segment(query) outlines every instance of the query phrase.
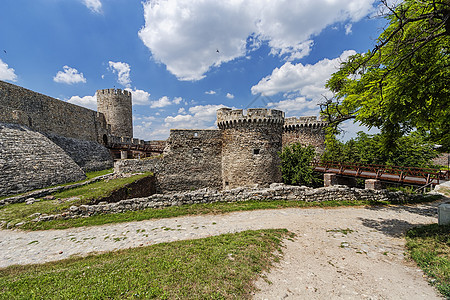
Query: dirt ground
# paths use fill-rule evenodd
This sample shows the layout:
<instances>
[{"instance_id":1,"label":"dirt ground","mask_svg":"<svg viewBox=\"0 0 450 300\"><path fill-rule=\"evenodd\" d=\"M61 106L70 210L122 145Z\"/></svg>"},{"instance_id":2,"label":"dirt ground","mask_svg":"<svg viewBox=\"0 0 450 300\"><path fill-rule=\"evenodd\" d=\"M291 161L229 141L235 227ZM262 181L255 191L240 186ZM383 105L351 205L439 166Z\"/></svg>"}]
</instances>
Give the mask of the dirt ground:
<instances>
[{"instance_id":1,"label":"dirt ground","mask_svg":"<svg viewBox=\"0 0 450 300\"><path fill-rule=\"evenodd\" d=\"M286 228L296 234L295 239L285 241L284 253L279 262L261 279L255 283L260 290L253 297L257 299L441 299L436 290L429 284L422 271L410 260L405 256L405 243L404 234L407 229L419 225L437 222L437 203L409 206L294 209L266 210L238 212L221 215L188 216L177 218L113 224L92 227L30 232L15 230L0 230L0 267L16 264L27 264L58 260L75 255L84 255L94 252L101 252L179 240L200 238L208 236L251 229L276 228Z\"/></svg>"}]
</instances>

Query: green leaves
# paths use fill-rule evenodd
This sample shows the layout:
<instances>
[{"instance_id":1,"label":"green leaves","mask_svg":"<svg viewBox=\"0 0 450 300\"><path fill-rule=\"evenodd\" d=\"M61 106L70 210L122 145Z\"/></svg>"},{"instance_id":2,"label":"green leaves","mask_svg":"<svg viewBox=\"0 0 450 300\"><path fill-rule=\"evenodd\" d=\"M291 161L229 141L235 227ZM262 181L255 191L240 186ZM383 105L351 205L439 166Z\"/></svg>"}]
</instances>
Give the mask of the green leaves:
<instances>
[{"instance_id":1,"label":"green leaves","mask_svg":"<svg viewBox=\"0 0 450 300\"><path fill-rule=\"evenodd\" d=\"M335 93L335 98L322 105L322 113L334 127L342 121L353 118L365 125L378 127L387 136L400 136L415 129L429 133L428 138L435 143L443 145L443 150L450 150L450 34L449 29L450 1L419 1L405 0L388 15L389 25L379 37L374 49L364 54L356 54L343 63L339 71L333 74L326 86Z\"/></svg>"},{"instance_id":2,"label":"green leaves","mask_svg":"<svg viewBox=\"0 0 450 300\"><path fill-rule=\"evenodd\" d=\"M375 135L369 135L359 131L356 139L351 139L345 143L335 140L336 139L327 141L327 147L322 159L326 160L346 162L356 162L372 164L385 164L399 166L422 167L432 167L431 159L437 156L437 152L433 149L433 145L425 141L426 137L416 132L410 134L402 137L392 138L386 135L379 134Z\"/></svg>"},{"instance_id":3,"label":"green leaves","mask_svg":"<svg viewBox=\"0 0 450 300\"><path fill-rule=\"evenodd\" d=\"M303 146L299 143L296 143L286 146L280 154L281 162L282 160L281 166L283 182L290 185L296 185L319 186L321 183L321 176L315 173L311 164L311 163L316 155L314 148L311 146Z\"/></svg>"}]
</instances>

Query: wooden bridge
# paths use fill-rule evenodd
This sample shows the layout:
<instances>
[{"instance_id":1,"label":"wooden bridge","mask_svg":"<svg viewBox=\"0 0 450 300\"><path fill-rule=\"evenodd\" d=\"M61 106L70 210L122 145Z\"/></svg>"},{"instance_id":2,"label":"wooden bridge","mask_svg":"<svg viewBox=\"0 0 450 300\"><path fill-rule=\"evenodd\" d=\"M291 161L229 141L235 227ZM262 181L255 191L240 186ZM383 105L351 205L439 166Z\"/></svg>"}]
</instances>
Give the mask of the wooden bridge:
<instances>
[{"instance_id":1,"label":"wooden bridge","mask_svg":"<svg viewBox=\"0 0 450 300\"><path fill-rule=\"evenodd\" d=\"M324 173L332 173L340 175L361 178L374 179L384 181L403 183L407 183L417 185L436 185L443 181L449 180L449 171L443 171L439 169L407 167L382 165L355 163L348 163L328 161L315 161L313 164L315 170Z\"/></svg>"}]
</instances>

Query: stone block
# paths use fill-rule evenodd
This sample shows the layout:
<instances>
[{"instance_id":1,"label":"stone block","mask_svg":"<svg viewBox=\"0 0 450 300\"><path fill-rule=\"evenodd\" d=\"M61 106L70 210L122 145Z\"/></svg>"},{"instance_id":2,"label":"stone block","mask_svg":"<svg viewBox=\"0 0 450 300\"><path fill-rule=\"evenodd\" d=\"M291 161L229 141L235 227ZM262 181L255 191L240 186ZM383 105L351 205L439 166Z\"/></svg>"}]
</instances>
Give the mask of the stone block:
<instances>
[{"instance_id":1,"label":"stone block","mask_svg":"<svg viewBox=\"0 0 450 300\"><path fill-rule=\"evenodd\" d=\"M378 190L379 190L383 189L382 182L380 180L374 179L368 179L366 180L365 181L365 189Z\"/></svg>"},{"instance_id":2,"label":"stone block","mask_svg":"<svg viewBox=\"0 0 450 300\"><path fill-rule=\"evenodd\" d=\"M337 175L333 173L325 173L324 176L324 186L327 187L329 187L338 184L337 179Z\"/></svg>"},{"instance_id":3,"label":"stone block","mask_svg":"<svg viewBox=\"0 0 450 300\"><path fill-rule=\"evenodd\" d=\"M450 202L445 203L441 204L438 207L438 224L441 225L449 225L450 223Z\"/></svg>"}]
</instances>

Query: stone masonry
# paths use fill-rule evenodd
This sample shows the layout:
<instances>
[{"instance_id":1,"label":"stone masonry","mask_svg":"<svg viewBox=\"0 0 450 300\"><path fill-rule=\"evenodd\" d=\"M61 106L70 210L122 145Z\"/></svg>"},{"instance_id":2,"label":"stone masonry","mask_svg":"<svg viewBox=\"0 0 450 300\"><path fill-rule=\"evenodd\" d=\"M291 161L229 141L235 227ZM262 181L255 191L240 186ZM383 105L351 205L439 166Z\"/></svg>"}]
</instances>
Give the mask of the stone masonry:
<instances>
[{"instance_id":1,"label":"stone masonry","mask_svg":"<svg viewBox=\"0 0 450 300\"><path fill-rule=\"evenodd\" d=\"M266 188L247 188L241 187L233 189L220 191L213 189L202 189L194 191L166 194L155 194L148 197L129 199L113 203L102 203L95 205L87 205L73 206L67 211L60 214L52 215L36 215L34 221L47 221L57 219L67 219L83 217L101 214L119 213L127 211L141 210L151 208L159 208L173 206L178 206L188 204L222 202L236 202L252 200L260 201L283 200L291 200L311 202L317 202L334 200L347 201L363 200L376 201L393 201L400 203L414 197L402 192L390 192L386 190L381 191L352 188L345 186L339 186L327 187L315 189L303 186L290 186L279 183L275 183Z\"/></svg>"},{"instance_id":2,"label":"stone masonry","mask_svg":"<svg viewBox=\"0 0 450 300\"><path fill-rule=\"evenodd\" d=\"M111 134L120 137L133 137L132 116L132 99L131 92L126 90L114 89L104 89L102 90L97 90L97 100L98 112L104 114L106 121L111 127Z\"/></svg>"},{"instance_id":3,"label":"stone masonry","mask_svg":"<svg viewBox=\"0 0 450 300\"><path fill-rule=\"evenodd\" d=\"M298 137L289 136L289 143L299 141L305 144L312 144L318 148L322 149L323 133L324 122L313 117L305 118L288 118L287 124L282 111L270 109L248 109L246 113L242 110L233 110L229 108L222 108L217 111L217 124L220 130L171 130L163 155L155 158L139 160L123 160L115 162L115 172L122 173L128 173L150 171L155 173L156 177L157 191L161 193L168 192L192 190L204 188L225 189L231 189L242 186L251 187L267 187L272 183L281 182L281 176L279 152L281 152L285 134L294 132ZM314 139L304 140L298 128L311 128L315 130Z\"/></svg>"},{"instance_id":4,"label":"stone masonry","mask_svg":"<svg viewBox=\"0 0 450 300\"><path fill-rule=\"evenodd\" d=\"M278 154L282 149L282 138L284 117L284 113L278 110L256 109L248 109L245 115L242 110L232 110L228 108L222 108L217 111L217 124L222 134L222 173L223 189L235 188L241 186L249 186L257 184L262 186L266 186L272 183L282 181L280 166L281 161Z\"/></svg>"},{"instance_id":5,"label":"stone masonry","mask_svg":"<svg viewBox=\"0 0 450 300\"><path fill-rule=\"evenodd\" d=\"M81 168L71 159L64 150L55 144L43 134L31 130L23 125L0 123L0 195L8 195L20 193L35 189L84 179L85 175Z\"/></svg>"}]
</instances>

